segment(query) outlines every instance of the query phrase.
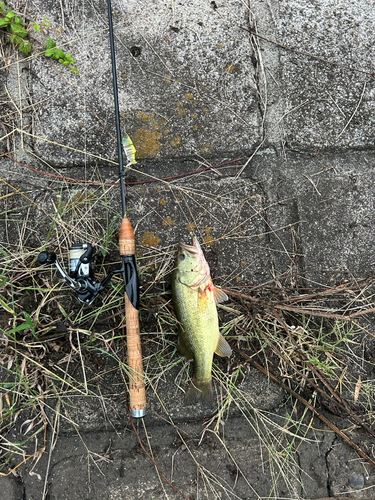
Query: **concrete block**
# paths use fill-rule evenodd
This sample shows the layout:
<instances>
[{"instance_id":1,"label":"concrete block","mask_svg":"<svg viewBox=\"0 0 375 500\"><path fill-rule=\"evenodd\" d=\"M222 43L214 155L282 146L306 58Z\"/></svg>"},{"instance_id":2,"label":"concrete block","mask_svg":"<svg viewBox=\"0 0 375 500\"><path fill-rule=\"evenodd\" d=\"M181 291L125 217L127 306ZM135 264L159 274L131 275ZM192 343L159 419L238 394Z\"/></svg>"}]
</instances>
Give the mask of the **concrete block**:
<instances>
[{"instance_id":1,"label":"concrete block","mask_svg":"<svg viewBox=\"0 0 375 500\"><path fill-rule=\"evenodd\" d=\"M195 0L186 4L162 1L156 3L132 1L125 4L113 2L119 98L122 120L137 149L137 158L182 158L192 154L198 157L229 156L242 149L249 150L261 140L262 128L257 101L257 89L252 61L253 51L246 33L237 26L245 22L248 10L243 3L233 0L216 8L213 3ZM32 95L38 110L38 118L35 122L34 146L36 154L55 166L68 166L86 163L104 162L103 158L115 160L116 152L110 54L105 4L81 5L62 14L53 3L36 0L33 4L33 14L36 18L43 13L57 30L52 33L57 42L74 57L80 72L77 77L62 67L41 57L33 61ZM95 156L86 156L83 151Z\"/></svg>"}]
</instances>

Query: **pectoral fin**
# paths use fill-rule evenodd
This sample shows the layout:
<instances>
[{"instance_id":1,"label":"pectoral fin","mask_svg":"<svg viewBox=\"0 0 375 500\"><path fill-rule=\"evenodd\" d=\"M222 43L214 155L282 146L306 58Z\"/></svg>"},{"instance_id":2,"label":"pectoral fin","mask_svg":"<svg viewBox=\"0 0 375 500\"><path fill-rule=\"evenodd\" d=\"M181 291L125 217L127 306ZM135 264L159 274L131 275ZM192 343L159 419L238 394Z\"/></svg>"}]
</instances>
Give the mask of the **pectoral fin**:
<instances>
[{"instance_id":1,"label":"pectoral fin","mask_svg":"<svg viewBox=\"0 0 375 500\"><path fill-rule=\"evenodd\" d=\"M228 343L223 336L219 333L218 343L215 352L218 355L222 357L228 357L232 354L232 350L229 345Z\"/></svg>"},{"instance_id":2,"label":"pectoral fin","mask_svg":"<svg viewBox=\"0 0 375 500\"><path fill-rule=\"evenodd\" d=\"M228 296L222 290L215 287L214 288L213 293L214 291L214 297L216 304L224 302L228 300Z\"/></svg>"}]
</instances>

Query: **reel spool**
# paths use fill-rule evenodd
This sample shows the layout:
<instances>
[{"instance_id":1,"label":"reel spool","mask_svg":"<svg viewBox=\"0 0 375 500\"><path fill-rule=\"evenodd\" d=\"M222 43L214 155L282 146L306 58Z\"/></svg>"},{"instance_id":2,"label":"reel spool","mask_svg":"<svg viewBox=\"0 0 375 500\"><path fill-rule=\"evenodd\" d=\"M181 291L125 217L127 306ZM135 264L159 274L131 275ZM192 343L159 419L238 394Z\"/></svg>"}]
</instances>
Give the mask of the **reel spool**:
<instances>
[{"instance_id":1,"label":"reel spool","mask_svg":"<svg viewBox=\"0 0 375 500\"><path fill-rule=\"evenodd\" d=\"M86 243L77 243L72 245L69 250L69 261L70 277L75 278L83 277L84 278L89 277L93 277L94 268L94 264L92 260L93 253L93 249L91 245Z\"/></svg>"}]
</instances>

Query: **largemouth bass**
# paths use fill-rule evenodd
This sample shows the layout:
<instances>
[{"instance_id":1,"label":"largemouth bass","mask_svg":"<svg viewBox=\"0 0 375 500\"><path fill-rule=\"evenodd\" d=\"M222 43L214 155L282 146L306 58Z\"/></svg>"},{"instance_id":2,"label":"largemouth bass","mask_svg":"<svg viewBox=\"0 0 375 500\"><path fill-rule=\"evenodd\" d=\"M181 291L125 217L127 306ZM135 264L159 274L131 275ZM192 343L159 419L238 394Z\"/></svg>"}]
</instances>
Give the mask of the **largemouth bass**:
<instances>
[{"instance_id":1,"label":"largemouth bass","mask_svg":"<svg viewBox=\"0 0 375 500\"><path fill-rule=\"evenodd\" d=\"M229 345L219 331L218 318L216 304L228 300L227 295L213 285L208 264L196 237L194 235L192 245L179 244L177 252L174 270L172 276L172 297L176 316L179 322L178 349L179 353L189 359L193 359L195 364L195 370L191 384L185 396L186 405L200 401L209 405L213 399L213 391L211 371L214 352L220 356L230 356L232 351Z\"/></svg>"}]
</instances>

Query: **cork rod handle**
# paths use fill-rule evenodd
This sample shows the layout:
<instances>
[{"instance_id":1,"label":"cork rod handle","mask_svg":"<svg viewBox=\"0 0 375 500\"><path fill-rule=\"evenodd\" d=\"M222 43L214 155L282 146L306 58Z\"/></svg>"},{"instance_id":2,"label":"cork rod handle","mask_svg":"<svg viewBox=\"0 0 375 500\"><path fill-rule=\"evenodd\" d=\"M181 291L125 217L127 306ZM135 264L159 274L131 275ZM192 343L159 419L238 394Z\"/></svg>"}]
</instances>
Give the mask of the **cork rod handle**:
<instances>
[{"instance_id":1,"label":"cork rod handle","mask_svg":"<svg viewBox=\"0 0 375 500\"><path fill-rule=\"evenodd\" d=\"M133 306L125 292L126 335L127 341L127 352L129 372L130 411L133 417L143 417L145 413L146 403L142 355L140 338L139 319L138 310ZM129 220L125 216L120 224L119 243L120 256L135 255L135 245L134 234Z\"/></svg>"}]
</instances>

